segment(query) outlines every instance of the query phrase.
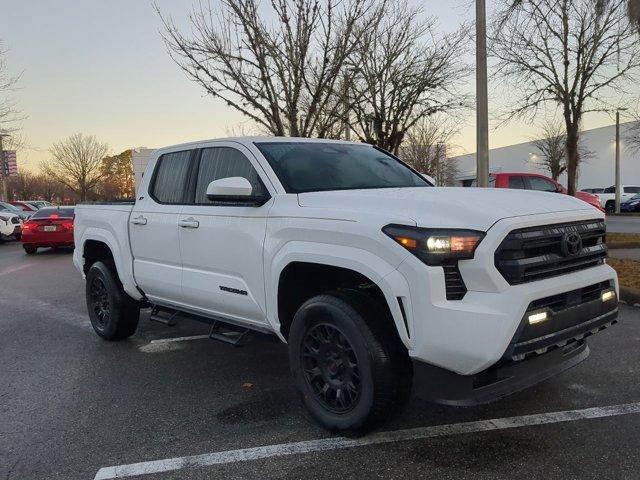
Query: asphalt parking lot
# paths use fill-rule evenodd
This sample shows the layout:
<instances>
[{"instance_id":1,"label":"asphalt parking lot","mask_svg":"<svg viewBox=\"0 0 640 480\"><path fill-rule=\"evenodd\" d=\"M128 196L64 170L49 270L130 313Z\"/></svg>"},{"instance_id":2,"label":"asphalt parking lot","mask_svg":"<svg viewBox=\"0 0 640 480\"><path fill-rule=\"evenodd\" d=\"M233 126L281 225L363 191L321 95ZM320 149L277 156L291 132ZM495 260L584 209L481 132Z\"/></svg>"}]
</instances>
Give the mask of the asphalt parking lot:
<instances>
[{"instance_id":1,"label":"asphalt parking lot","mask_svg":"<svg viewBox=\"0 0 640 480\"><path fill-rule=\"evenodd\" d=\"M578 367L536 387L490 405L470 408L443 407L415 399L380 430L358 440L335 438L312 422L298 401L289 378L286 347L267 338L255 338L242 349L200 338L208 327L187 320L173 327L151 322L145 312L137 334L127 341L116 343L103 342L92 332L85 310L83 280L73 268L69 251L46 251L27 257L18 243L0 245L0 479L62 479L129 478L150 480L240 478L433 478L444 479L547 478L640 478L640 309L621 305L620 324L589 339L592 356ZM181 341L164 340L195 336L199 338Z\"/></svg>"}]
</instances>

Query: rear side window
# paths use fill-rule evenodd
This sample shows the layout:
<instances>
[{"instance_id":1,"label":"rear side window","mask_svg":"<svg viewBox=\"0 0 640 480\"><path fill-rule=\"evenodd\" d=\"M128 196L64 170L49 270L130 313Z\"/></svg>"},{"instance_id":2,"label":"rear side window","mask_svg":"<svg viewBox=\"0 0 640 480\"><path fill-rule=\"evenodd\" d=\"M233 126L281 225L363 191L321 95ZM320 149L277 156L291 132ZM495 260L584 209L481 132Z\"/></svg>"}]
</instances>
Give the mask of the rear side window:
<instances>
[{"instance_id":1,"label":"rear side window","mask_svg":"<svg viewBox=\"0 0 640 480\"><path fill-rule=\"evenodd\" d=\"M37 211L31 218L33 219L44 218L48 218L52 216L56 216L59 218L74 218L74 208L66 207L44 207Z\"/></svg>"},{"instance_id":2,"label":"rear side window","mask_svg":"<svg viewBox=\"0 0 640 480\"><path fill-rule=\"evenodd\" d=\"M257 172L245 155L238 150L228 147L215 147L202 149L196 187L195 204L209 204L214 203L207 199L206 194L207 187L212 181L230 177L242 177L247 179L251 184L253 188L253 195L261 195L266 194L265 188L260 179Z\"/></svg>"},{"instance_id":3,"label":"rear side window","mask_svg":"<svg viewBox=\"0 0 640 480\"><path fill-rule=\"evenodd\" d=\"M509 179L508 184L508 188L513 189L525 189L525 185L524 180L522 176L510 176Z\"/></svg>"},{"instance_id":4,"label":"rear side window","mask_svg":"<svg viewBox=\"0 0 640 480\"><path fill-rule=\"evenodd\" d=\"M185 195L186 182L189 170L191 151L183 151L181 152L169 153L161 156L156 167L151 194L154 199L160 203L175 204L182 203Z\"/></svg>"}]
</instances>

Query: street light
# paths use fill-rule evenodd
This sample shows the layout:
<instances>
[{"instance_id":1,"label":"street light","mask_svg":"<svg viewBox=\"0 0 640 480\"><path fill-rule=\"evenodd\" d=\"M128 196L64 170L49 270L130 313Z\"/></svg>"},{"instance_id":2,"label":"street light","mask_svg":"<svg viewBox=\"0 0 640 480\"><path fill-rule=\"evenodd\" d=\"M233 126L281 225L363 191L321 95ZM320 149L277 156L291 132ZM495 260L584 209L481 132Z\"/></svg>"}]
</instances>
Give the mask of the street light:
<instances>
[{"instance_id":1,"label":"street light","mask_svg":"<svg viewBox=\"0 0 640 480\"><path fill-rule=\"evenodd\" d=\"M620 111L625 111L629 109L625 108L617 108L616 111L616 126L615 149L615 213L620 213L621 194L620 175Z\"/></svg>"},{"instance_id":2,"label":"street light","mask_svg":"<svg viewBox=\"0 0 640 480\"><path fill-rule=\"evenodd\" d=\"M489 150L488 127L488 91L487 68L486 27L486 5L485 0L476 0L476 78L477 116L476 120L477 126L477 144L476 153L477 187L487 187L489 174Z\"/></svg>"}]
</instances>

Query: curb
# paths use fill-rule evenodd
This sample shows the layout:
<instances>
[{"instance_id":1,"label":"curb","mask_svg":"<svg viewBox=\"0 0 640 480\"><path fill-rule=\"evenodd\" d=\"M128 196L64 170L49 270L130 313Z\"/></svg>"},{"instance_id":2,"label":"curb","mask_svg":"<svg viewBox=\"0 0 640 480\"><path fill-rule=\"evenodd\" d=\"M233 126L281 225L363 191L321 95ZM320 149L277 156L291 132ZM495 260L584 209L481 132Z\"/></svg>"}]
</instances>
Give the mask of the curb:
<instances>
[{"instance_id":1,"label":"curb","mask_svg":"<svg viewBox=\"0 0 640 480\"><path fill-rule=\"evenodd\" d=\"M640 307L640 290L622 286L620 286L619 289L620 301L632 306Z\"/></svg>"}]
</instances>

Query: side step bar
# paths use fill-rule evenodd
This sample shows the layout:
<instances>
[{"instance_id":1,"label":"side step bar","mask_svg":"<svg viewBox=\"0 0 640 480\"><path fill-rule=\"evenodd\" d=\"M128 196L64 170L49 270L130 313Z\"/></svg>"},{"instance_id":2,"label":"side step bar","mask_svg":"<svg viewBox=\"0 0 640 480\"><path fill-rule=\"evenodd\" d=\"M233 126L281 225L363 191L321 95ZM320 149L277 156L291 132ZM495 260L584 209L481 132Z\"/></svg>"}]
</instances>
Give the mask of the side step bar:
<instances>
[{"instance_id":1,"label":"side step bar","mask_svg":"<svg viewBox=\"0 0 640 480\"><path fill-rule=\"evenodd\" d=\"M149 320L164 324L168 326L176 326L178 319L188 319L211 325L209 336L210 340L215 340L238 347L244 345L249 339L252 333L267 335L271 337L277 338L274 333L267 328L261 328L257 326L253 328L245 325L237 324L230 320L216 317L209 317L194 312L178 310L167 306L153 304Z\"/></svg>"}]
</instances>

